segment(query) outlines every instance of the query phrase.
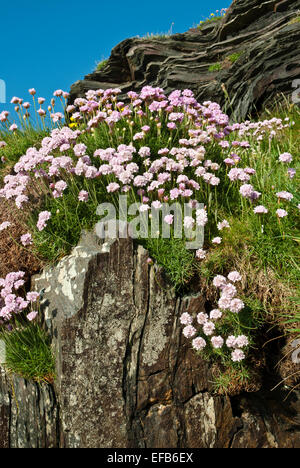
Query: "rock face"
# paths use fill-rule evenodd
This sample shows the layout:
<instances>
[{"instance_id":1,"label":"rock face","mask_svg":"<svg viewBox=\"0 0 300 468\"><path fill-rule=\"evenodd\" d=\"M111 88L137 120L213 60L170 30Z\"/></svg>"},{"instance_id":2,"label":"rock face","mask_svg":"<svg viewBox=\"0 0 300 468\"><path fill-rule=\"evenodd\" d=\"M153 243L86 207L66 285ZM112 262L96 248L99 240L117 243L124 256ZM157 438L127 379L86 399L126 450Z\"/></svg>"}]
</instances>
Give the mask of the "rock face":
<instances>
[{"instance_id":1,"label":"rock face","mask_svg":"<svg viewBox=\"0 0 300 468\"><path fill-rule=\"evenodd\" d=\"M46 326L51 333L57 360L57 379L55 385L40 388L15 377L12 382L4 374L0 374L0 447L138 448L142 447L155 448L300 447L300 394L294 391L284 403L284 395L270 391L266 385L262 391L229 397L214 393L212 385L212 368L191 350L190 345L183 337L179 317L184 310L194 315L203 309L205 298L200 294L177 298L160 271L147 265L148 253L140 246L135 246L131 239L119 239L100 245L96 236L91 233L85 235L69 257L64 258L56 267L46 269L34 280L36 288L45 290L42 305Z\"/></svg>"},{"instance_id":2,"label":"rock face","mask_svg":"<svg viewBox=\"0 0 300 468\"><path fill-rule=\"evenodd\" d=\"M167 37L146 39L134 38L123 41L113 49L107 65L103 70L94 72L72 86L70 103L77 97L83 97L85 92L90 89L118 87L122 90L121 98L126 100L126 93L130 90L140 91L143 86L148 85L161 87L168 93L176 89L192 88L198 101L213 100L222 105L224 109L238 120L245 119L249 114L261 109L262 105L271 106L281 93L289 97L294 93L293 82L300 77L300 23L294 19L299 17L300 0L271 0L267 1L255 0L234 0L225 17L220 21L203 26L202 29L192 29L183 34L177 34ZM222 69L218 71L209 71L209 66L220 62ZM230 56L240 54L239 58Z\"/></svg>"}]
</instances>

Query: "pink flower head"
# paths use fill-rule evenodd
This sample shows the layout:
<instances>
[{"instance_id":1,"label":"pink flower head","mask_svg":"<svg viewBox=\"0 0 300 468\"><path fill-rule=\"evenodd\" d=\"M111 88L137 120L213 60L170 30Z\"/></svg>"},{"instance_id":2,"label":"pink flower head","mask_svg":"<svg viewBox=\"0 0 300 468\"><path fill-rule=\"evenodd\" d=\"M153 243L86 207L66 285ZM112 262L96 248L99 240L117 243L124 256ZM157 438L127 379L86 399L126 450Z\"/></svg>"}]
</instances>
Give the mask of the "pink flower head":
<instances>
[{"instance_id":1,"label":"pink flower head","mask_svg":"<svg viewBox=\"0 0 300 468\"><path fill-rule=\"evenodd\" d=\"M196 337L198 338L193 339L192 344L192 346L195 350L200 351L204 349L206 345L206 341L201 337Z\"/></svg>"},{"instance_id":2,"label":"pink flower head","mask_svg":"<svg viewBox=\"0 0 300 468\"><path fill-rule=\"evenodd\" d=\"M268 213L268 209L263 206L264 205L260 205L256 207L255 207L253 211L254 211L255 214L266 214Z\"/></svg>"},{"instance_id":3,"label":"pink flower head","mask_svg":"<svg viewBox=\"0 0 300 468\"><path fill-rule=\"evenodd\" d=\"M3 222L0 226L0 232L7 229L11 224L10 222L6 221L7 222Z\"/></svg>"},{"instance_id":4,"label":"pink flower head","mask_svg":"<svg viewBox=\"0 0 300 468\"><path fill-rule=\"evenodd\" d=\"M183 333L186 338L191 338L196 335L197 330L191 325L188 325L183 329Z\"/></svg>"},{"instance_id":5,"label":"pink flower head","mask_svg":"<svg viewBox=\"0 0 300 468\"><path fill-rule=\"evenodd\" d=\"M228 279L234 283L238 281L241 281L242 278L239 272L235 271L233 271L228 274Z\"/></svg>"},{"instance_id":6,"label":"pink flower head","mask_svg":"<svg viewBox=\"0 0 300 468\"><path fill-rule=\"evenodd\" d=\"M201 260L206 258L206 251L202 249L198 249L195 254L196 256L196 258L201 259Z\"/></svg>"},{"instance_id":7,"label":"pink flower head","mask_svg":"<svg viewBox=\"0 0 300 468\"><path fill-rule=\"evenodd\" d=\"M222 313L219 309L213 309L210 313L209 318L212 320L217 320L221 318L223 314Z\"/></svg>"},{"instance_id":8,"label":"pink flower head","mask_svg":"<svg viewBox=\"0 0 300 468\"><path fill-rule=\"evenodd\" d=\"M33 311L31 312L27 315L27 319L30 321L32 321L37 317L38 313L37 311Z\"/></svg>"},{"instance_id":9,"label":"pink flower head","mask_svg":"<svg viewBox=\"0 0 300 468\"><path fill-rule=\"evenodd\" d=\"M288 212L286 210L282 209L277 209L276 212L277 216L280 218L286 217L288 214Z\"/></svg>"},{"instance_id":10,"label":"pink flower head","mask_svg":"<svg viewBox=\"0 0 300 468\"><path fill-rule=\"evenodd\" d=\"M36 302L37 300L40 296L40 294L36 292L28 292L26 296L26 300L30 302Z\"/></svg>"},{"instance_id":11,"label":"pink flower head","mask_svg":"<svg viewBox=\"0 0 300 468\"><path fill-rule=\"evenodd\" d=\"M290 193L286 191L284 191L276 193L276 195L279 199L284 200L291 201L293 199L293 195Z\"/></svg>"},{"instance_id":12,"label":"pink flower head","mask_svg":"<svg viewBox=\"0 0 300 468\"><path fill-rule=\"evenodd\" d=\"M86 191L83 190L79 192L78 196L78 200L82 202L87 202L89 197L89 193Z\"/></svg>"},{"instance_id":13,"label":"pink flower head","mask_svg":"<svg viewBox=\"0 0 300 468\"><path fill-rule=\"evenodd\" d=\"M284 163L288 163L292 162L293 159L291 154L286 152L282 154L279 157L279 161Z\"/></svg>"},{"instance_id":14,"label":"pink flower head","mask_svg":"<svg viewBox=\"0 0 300 468\"><path fill-rule=\"evenodd\" d=\"M224 343L224 339L220 336L213 336L211 339L212 346L216 349L220 349L223 345Z\"/></svg>"},{"instance_id":15,"label":"pink flower head","mask_svg":"<svg viewBox=\"0 0 300 468\"><path fill-rule=\"evenodd\" d=\"M223 220L223 221L218 223L217 226L218 230L220 231L224 229L225 228L230 228L230 226L227 220Z\"/></svg>"},{"instance_id":16,"label":"pink flower head","mask_svg":"<svg viewBox=\"0 0 300 468\"><path fill-rule=\"evenodd\" d=\"M164 218L164 220L167 224L172 225L173 223L174 215L169 214L171 215L166 215Z\"/></svg>"},{"instance_id":17,"label":"pink flower head","mask_svg":"<svg viewBox=\"0 0 300 468\"><path fill-rule=\"evenodd\" d=\"M213 281L213 285L218 288L222 288L226 285L227 281L225 277L221 275L218 275L214 277Z\"/></svg>"},{"instance_id":18,"label":"pink flower head","mask_svg":"<svg viewBox=\"0 0 300 468\"><path fill-rule=\"evenodd\" d=\"M247 337L244 335L240 335L236 337L235 347L241 348L245 347L249 345L249 341Z\"/></svg>"},{"instance_id":19,"label":"pink flower head","mask_svg":"<svg viewBox=\"0 0 300 468\"><path fill-rule=\"evenodd\" d=\"M245 359L245 355L243 351L239 349L236 349L232 352L231 357L232 361L235 362L240 362Z\"/></svg>"},{"instance_id":20,"label":"pink flower head","mask_svg":"<svg viewBox=\"0 0 300 468\"><path fill-rule=\"evenodd\" d=\"M232 299L230 303L230 307L229 307L231 312L235 313L239 313L244 307L244 305L243 301L237 298L233 299Z\"/></svg>"},{"instance_id":21,"label":"pink flower head","mask_svg":"<svg viewBox=\"0 0 300 468\"><path fill-rule=\"evenodd\" d=\"M209 321L208 321L204 323L203 327L203 331L205 335L209 336L213 334L215 329L215 324L213 322Z\"/></svg>"},{"instance_id":22,"label":"pink flower head","mask_svg":"<svg viewBox=\"0 0 300 468\"><path fill-rule=\"evenodd\" d=\"M51 217L51 213L47 211L40 212L38 220L37 225L38 230L41 231L46 227L46 221L48 221Z\"/></svg>"},{"instance_id":23,"label":"pink flower head","mask_svg":"<svg viewBox=\"0 0 300 468\"><path fill-rule=\"evenodd\" d=\"M116 192L120 187L121 186L117 183L110 183L107 187L107 192L110 193Z\"/></svg>"},{"instance_id":24,"label":"pink flower head","mask_svg":"<svg viewBox=\"0 0 300 468\"><path fill-rule=\"evenodd\" d=\"M198 324L203 325L208 321L208 315L206 313L202 312L201 312L197 314L197 320Z\"/></svg>"},{"instance_id":25,"label":"pink flower head","mask_svg":"<svg viewBox=\"0 0 300 468\"><path fill-rule=\"evenodd\" d=\"M191 315L188 313L186 312L181 315L180 320L181 324L186 325L191 325L193 323L193 319Z\"/></svg>"},{"instance_id":26,"label":"pink flower head","mask_svg":"<svg viewBox=\"0 0 300 468\"><path fill-rule=\"evenodd\" d=\"M23 235L22 235L20 239L21 242L23 246L28 246L32 244L32 237L30 233L28 233Z\"/></svg>"}]
</instances>

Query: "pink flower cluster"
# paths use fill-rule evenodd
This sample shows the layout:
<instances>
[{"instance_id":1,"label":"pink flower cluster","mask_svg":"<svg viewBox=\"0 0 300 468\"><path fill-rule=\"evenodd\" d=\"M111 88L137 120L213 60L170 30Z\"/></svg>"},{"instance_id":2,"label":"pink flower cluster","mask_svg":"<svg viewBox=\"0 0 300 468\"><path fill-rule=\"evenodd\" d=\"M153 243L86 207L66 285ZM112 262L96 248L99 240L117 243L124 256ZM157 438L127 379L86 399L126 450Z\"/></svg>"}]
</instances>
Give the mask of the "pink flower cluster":
<instances>
[{"instance_id":1,"label":"pink flower cluster","mask_svg":"<svg viewBox=\"0 0 300 468\"><path fill-rule=\"evenodd\" d=\"M249 339L244 335L230 335L226 337L221 336L222 325L228 316L226 312L238 313L243 309L244 305L242 301L236 297L237 289L233 283L241 281L242 277L237 271L231 271L227 277L220 275L214 276L213 285L221 290L221 296L218 303L218 308L211 310L209 314L205 312L200 312L197 314L195 327L193 324L195 319L187 312L183 313L180 318L181 325L184 325L183 334L187 339L192 339L192 347L199 352L209 346L213 350L223 349L225 353L227 348L231 353L231 360L234 362L239 362L245 359L245 354L243 349L249 345Z\"/></svg>"},{"instance_id":2,"label":"pink flower cluster","mask_svg":"<svg viewBox=\"0 0 300 468\"><path fill-rule=\"evenodd\" d=\"M27 293L26 297L24 298L15 294L24 284L24 277L25 273L21 271L17 272L12 272L8 274L5 278L0 278L0 324L11 320L14 315L25 311L28 307L33 305L39 299L39 294L35 292L31 292ZM32 320L36 317L37 313L35 310L31 310L27 315L28 320Z\"/></svg>"}]
</instances>

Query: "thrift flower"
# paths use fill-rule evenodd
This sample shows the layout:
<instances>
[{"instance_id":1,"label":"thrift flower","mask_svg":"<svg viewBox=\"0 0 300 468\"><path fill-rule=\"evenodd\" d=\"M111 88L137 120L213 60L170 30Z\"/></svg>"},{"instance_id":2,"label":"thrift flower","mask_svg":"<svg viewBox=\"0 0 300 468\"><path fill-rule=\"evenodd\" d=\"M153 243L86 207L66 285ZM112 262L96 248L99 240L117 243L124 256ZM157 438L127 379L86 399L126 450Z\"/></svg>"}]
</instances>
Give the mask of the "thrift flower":
<instances>
[{"instance_id":1,"label":"thrift flower","mask_svg":"<svg viewBox=\"0 0 300 468\"><path fill-rule=\"evenodd\" d=\"M196 335L197 330L191 325L188 325L183 329L183 333L186 338L191 338Z\"/></svg>"},{"instance_id":2,"label":"thrift flower","mask_svg":"<svg viewBox=\"0 0 300 468\"><path fill-rule=\"evenodd\" d=\"M206 341L201 337L196 337L198 338L193 339L192 344L193 348L198 351L200 351L204 349L206 345Z\"/></svg>"},{"instance_id":3,"label":"thrift flower","mask_svg":"<svg viewBox=\"0 0 300 468\"><path fill-rule=\"evenodd\" d=\"M277 216L280 218L286 217L288 214L288 212L286 210L282 209L277 209L276 212Z\"/></svg>"}]
</instances>

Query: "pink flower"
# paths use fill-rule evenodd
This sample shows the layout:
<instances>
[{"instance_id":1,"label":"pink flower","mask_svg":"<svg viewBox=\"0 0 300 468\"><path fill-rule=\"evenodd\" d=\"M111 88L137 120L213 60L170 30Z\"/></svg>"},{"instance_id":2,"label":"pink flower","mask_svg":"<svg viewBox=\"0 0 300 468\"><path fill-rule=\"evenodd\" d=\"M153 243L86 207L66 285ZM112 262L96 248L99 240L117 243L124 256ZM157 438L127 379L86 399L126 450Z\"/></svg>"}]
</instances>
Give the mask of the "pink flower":
<instances>
[{"instance_id":1,"label":"pink flower","mask_svg":"<svg viewBox=\"0 0 300 468\"><path fill-rule=\"evenodd\" d=\"M276 213L279 218L282 218L288 215L288 212L286 210L282 209L278 209L277 208Z\"/></svg>"},{"instance_id":2,"label":"pink flower","mask_svg":"<svg viewBox=\"0 0 300 468\"><path fill-rule=\"evenodd\" d=\"M22 235L20 239L21 242L23 246L28 246L32 244L32 237L30 233L28 233L23 235Z\"/></svg>"},{"instance_id":3,"label":"pink flower","mask_svg":"<svg viewBox=\"0 0 300 468\"><path fill-rule=\"evenodd\" d=\"M228 279L234 283L238 281L241 281L242 278L240 274L236 271L233 271L228 274Z\"/></svg>"},{"instance_id":4,"label":"pink flower","mask_svg":"<svg viewBox=\"0 0 300 468\"><path fill-rule=\"evenodd\" d=\"M26 296L26 300L32 302L36 302L37 300L40 296L40 294L36 292L28 292Z\"/></svg>"},{"instance_id":5,"label":"pink flower","mask_svg":"<svg viewBox=\"0 0 300 468\"><path fill-rule=\"evenodd\" d=\"M260 205L256 207L255 207L253 211L254 211L255 214L266 214L268 213L268 209L263 206L264 205Z\"/></svg>"},{"instance_id":6,"label":"pink flower","mask_svg":"<svg viewBox=\"0 0 300 468\"><path fill-rule=\"evenodd\" d=\"M221 244L222 240L222 238L220 237L216 237L212 239L212 243L215 244Z\"/></svg>"},{"instance_id":7,"label":"pink flower","mask_svg":"<svg viewBox=\"0 0 300 468\"><path fill-rule=\"evenodd\" d=\"M8 222L3 222L0 226L0 231L6 230L11 224L11 223L7 221Z\"/></svg>"},{"instance_id":8,"label":"pink flower","mask_svg":"<svg viewBox=\"0 0 300 468\"><path fill-rule=\"evenodd\" d=\"M33 88L32 88L28 90L29 94L33 96L36 94L36 90Z\"/></svg>"},{"instance_id":9,"label":"pink flower","mask_svg":"<svg viewBox=\"0 0 300 468\"><path fill-rule=\"evenodd\" d=\"M180 320L181 324L186 325L191 325L193 321L193 319L191 315L188 313L186 312L181 315Z\"/></svg>"},{"instance_id":10,"label":"pink flower","mask_svg":"<svg viewBox=\"0 0 300 468\"><path fill-rule=\"evenodd\" d=\"M81 143L74 146L73 151L74 149L74 153L77 157L84 156L86 153L87 148L86 145Z\"/></svg>"},{"instance_id":11,"label":"pink flower","mask_svg":"<svg viewBox=\"0 0 300 468\"><path fill-rule=\"evenodd\" d=\"M208 321L204 323L203 327L203 331L205 335L209 336L213 334L215 329L215 324L213 322L209 321Z\"/></svg>"},{"instance_id":12,"label":"pink flower","mask_svg":"<svg viewBox=\"0 0 300 468\"><path fill-rule=\"evenodd\" d=\"M215 309L211 311L209 317L212 320L217 320L221 318L223 314L222 313L219 309Z\"/></svg>"},{"instance_id":13,"label":"pink flower","mask_svg":"<svg viewBox=\"0 0 300 468\"><path fill-rule=\"evenodd\" d=\"M289 168L288 171L288 175L290 179L293 179L296 174L296 169L292 168Z\"/></svg>"},{"instance_id":14,"label":"pink flower","mask_svg":"<svg viewBox=\"0 0 300 468\"><path fill-rule=\"evenodd\" d=\"M205 226L208 220L207 213L205 209L198 209L196 212L196 222L198 226Z\"/></svg>"},{"instance_id":15,"label":"pink flower","mask_svg":"<svg viewBox=\"0 0 300 468\"><path fill-rule=\"evenodd\" d=\"M51 213L47 211L40 212L38 220L37 225L38 230L41 231L46 227L46 221L48 221L51 217Z\"/></svg>"},{"instance_id":16,"label":"pink flower","mask_svg":"<svg viewBox=\"0 0 300 468\"><path fill-rule=\"evenodd\" d=\"M237 349L233 351L231 355L231 358L233 362L239 362L245 359L245 355L243 351L239 349Z\"/></svg>"},{"instance_id":17,"label":"pink flower","mask_svg":"<svg viewBox=\"0 0 300 468\"><path fill-rule=\"evenodd\" d=\"M167 224L172 225L173 223L174 215L166 215L164 218L164 220Z\"/></svg>"},{"instance_id":18,"label":"pink flower","mask_svg":"<svg viewBox=\"0 0 300 468\"><path fill-rule=\"evenodd\" d=\"M220 231L224 229L225 228L230 228L230 226L228 222L227 220L226 222L225 218L223 221L218 223L217 226L218 230Z\"/></svg>"},{"instance_id":19,"label":"pink flower","mask_svg":"<svg viewBox=\"0 0 300 468\"><path fill-rule=\"evenodd\" d=\"M243 301L237 298L231 300L230 305L230 311L234 313L238 313L244 308L244 304Z\"/></svg>"},{"instance_id":20,"label":"pink flower","mask_svg":"<svg viewBox=\"0 0 300 468\"><path fill-rule=\"evenodd\" d=\"M86 191L83 190L79 192L78 196L78 200L83 202L87 202L89 197L89 193Z\"/></svg>"},{"instance_id":21,"label":"pink flower","mask_svg":"<svg viewBox=\"0 0 300 468\"><path fill-rule=\"evenodd\" d=\"M197 320L198 324L203 325L208 321L208 315L206 313L202 312L201 312L197 314Z\"/></svg>"},{"instance_id":22,"label":"pink flower","mask_svg":"<svg viewBox=\"0 0 300 468\"><path fill-rule=\"evenodd\" d=\"M191 338L196 335L197 330L191 325L188 325L183 329L183 333L186 338Z\"/></svg>"},{"instance_id":23,"label":"pink flower","mask_svg":"<svg viewBox=\"0 0 300 468\"><path fill-rule=\"evenodd\" d=\"M229 298L233 298L236 295L237 291L235 287L235 286L230 283L227 283L222 289L222 296Z\"/></svg>"},{"instance_id":24,"label":"pink flower","mask_svg":"<svg viewBox=\"0 0 300 468\"><path fill-rule=\"evenodd\" d=\"M216 349L218 349L222 347L224 343L224 339L220 336L213 336L211 339L212 346Z\"/></svg>"},{"instance_id":25,"label":"pink flower","mask_svg":"<svg viewBox=\"0 0 300 468\"><path fill-rule=\"evenodd\" d=\"M196 337L198 338L193 339L192 344L193 348L198 351L200 351L204 349L206 345L206 341L201 337Z\"/></svg>"},{"instance_id":26,"label":"pink flower","mask_svg":"<svg viewBox=\"0 0 300 468\"><path fill-rule=\"evenodd\" d=\"M284 191L276 193L276 196L280 199L290 201L293 199L293 195L290 193L286 191Z\"/></svg>"},{"instance_id":27,"label":"pink flower","mask_svg":"<svg viewBox=\"0 0 300 468\"><path fill-rule=\"evenodd\" d=\"M196 256L196 258L201 259L201 260L206 258L206 251L205 251L202 249L198 249L195 254Z\"/></svg>"},{"instance_id":28,"label":"pink flower","mask_svg":"<svg viewBox=\"0 0 300 468\"><path fill-rule=\"evenodd\" d=\"M244 335L238 335L240 336L236 337L236 341L235 346L239 347L237 348L242 348L247 346L249 345L249 341L247 337Z\"/></svg>"},{"instance_id":29,"label":"pink flower","mask_svg":"<svg viewBox=\"0 0 300 468\"><path fill-rule=\"evenodd\" d=\"M221 288L225 286L227 282L226 278L225 277L221 275L218 275L214 277L213 281L213 285L218 288Z\"/></svg>"},{"instance_id":30,"label":"pink flower","mask_svg":"<svg viewBox=\"0 0 300 468\"><path fill-rule=\"evenodd\" d=\"M236 337L232 335L231 335L227 338L226 342L226 346L230 348L235 348L236 346Z\"/></svg>"},{"instance_id":31,"label":"pink flower","mask_svg":"<svg viewBox=\"0 0 300 468\"><path fill-rule=\"evenodd\" d=\"M31 312L27 315L27 319L30 321L32 321L37 317L38 313L37 311L33 311Z\"/></svg>"},{"instance_id":32,"label":"pink flower","mask_svg":"<svg viewBox=\"0 0 300 468\"><path fill-rule=\"evenodd\" d=\"M116 192L120 187L121 186L117 183L111 183L105 188L107 188L107 192L110 193Z\"/></svg>"},{"instance_id":33,"label":"pink flower","mask_svg":"<svg viewBox=\"0 0 300 468\"><path fill-rule=\"evenodd\" d=\"M191 229L193 226L195 222L193 218L189 216L186 216L184 219L184 227L188 229Z\"/></svg>"},{"instance_id":34,"label":"pink flower","mask_svg":"<svg viewBox=\"0 0 300 468\"><path fill-rule=\"evenodd\" d=\"M281 162L288 163L286 162L290 163L293 159L291 154L286 152L286 153L281 154L279 157L279 161Z\"/></svg>"}]
</instances>

